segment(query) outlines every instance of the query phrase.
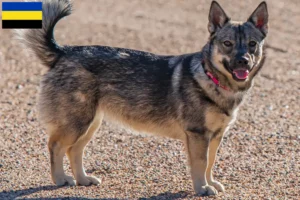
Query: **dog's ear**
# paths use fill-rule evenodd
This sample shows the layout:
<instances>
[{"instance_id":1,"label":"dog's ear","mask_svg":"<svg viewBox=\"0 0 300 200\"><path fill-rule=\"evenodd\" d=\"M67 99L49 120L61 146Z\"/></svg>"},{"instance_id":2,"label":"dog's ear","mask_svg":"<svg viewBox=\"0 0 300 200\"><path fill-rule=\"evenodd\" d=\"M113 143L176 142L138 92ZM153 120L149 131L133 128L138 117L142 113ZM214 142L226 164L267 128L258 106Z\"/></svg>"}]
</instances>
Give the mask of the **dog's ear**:
<instances>
[{"instance_id":1,"label":"dog's ear","mask_svg":"<svg viewBox=\"0 0 300 200\"><path fill-rule=\"evenodd\" d=\"M230 19L226 14L222 8L216 1L212 1L209 14L209 20L208 29L210 33L210 34L214 34L217 30L223 27Z\"/></svg>"},{"instance_id":2,"label":"dog's ear","mask_svg":"<svg viewBox=\"0 0 300 200\"><path fill-rule=\"evenodd\" d=\"M253 23L255 27L259 29L264 35L267 35L268 31L268 14L267 5L265 1L259 4L259 5L255 10L250 16L247 21Z\"/></svg>"}]
</instances>

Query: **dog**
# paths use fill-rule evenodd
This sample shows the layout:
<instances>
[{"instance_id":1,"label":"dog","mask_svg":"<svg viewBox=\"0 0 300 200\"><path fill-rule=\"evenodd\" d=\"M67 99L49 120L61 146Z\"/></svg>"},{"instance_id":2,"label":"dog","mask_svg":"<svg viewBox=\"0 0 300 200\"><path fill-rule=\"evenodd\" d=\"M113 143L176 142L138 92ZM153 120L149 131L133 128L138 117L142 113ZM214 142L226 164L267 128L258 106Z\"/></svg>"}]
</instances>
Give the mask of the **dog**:
<instances>
[{"instance_id":1,"label":"dog","mask_svg":"<svg viewBox=\"0 0 300 200\"><path fill-rule=\"evenodd\" d=\"M181 140L185 144L195 192L200 195L214 195L225 190L223 185L213 178L212 170L218 149L223 137L235 120L240 106L245 96L252 86L254 78L262 67L265 59L264 42L268 32L268 12L266 2L262 2L245 22L232 21L216 1L212 1L208 18L209 39L200 52L176 56L163 56L135 50L102 46L61 46L56 43L53 34L54 27L60 19L71 14L72 4L67 0L43 0L43 29L37 29L16 30L20 39L49 69L42 79L39 100L39 118L49 136L48 147L50 154L52 180L57 185L84 185L99 184L100 180L85 173L82 160L84 149L94 134L99 128L103 118L116 121L126 125L137 131ZM63 169L63 156L68 156L74 177L66 175Z\"/></svg>"}]
</instances>

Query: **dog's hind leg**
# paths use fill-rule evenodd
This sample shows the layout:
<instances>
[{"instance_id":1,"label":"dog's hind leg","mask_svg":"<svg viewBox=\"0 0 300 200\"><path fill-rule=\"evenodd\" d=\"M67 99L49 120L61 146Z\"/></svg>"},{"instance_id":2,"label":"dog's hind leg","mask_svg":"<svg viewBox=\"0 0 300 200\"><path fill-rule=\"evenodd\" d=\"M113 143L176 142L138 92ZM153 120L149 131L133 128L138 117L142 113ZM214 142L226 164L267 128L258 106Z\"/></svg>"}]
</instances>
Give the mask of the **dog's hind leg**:
<instances>
[{"instance_id":1,"label":"dog's hind leg","mask_svg":"<svg viewBox=\"0 0 300 200\"><path fill-rule=\"evenodd\" d=\"M70 139L73 140L72 138L66 139L67 134L66 136L64 132L64 131L58 128L52 128L50 132L48 129L48 131L50 135L48 143L48 147L50 154L51 172L51 176L53 181L57 186L68 185L75 185L75 181L74 181L73 177L69 176L66 175L63 168L63 159L68 147L71 144L68 144L64 141L69 141L70 143Z\"/></svg>"},{"instance_id":2,"label":"dog's hind leg","mask_svg":"<svg viewBox=\"0 0 300 200\"><path fill-rule=\"evenodd\" d=\"M67 151L68 158L69 158L73 174L74 174L77 184L78 185L83 185L85 186L95 184L93 185L97 185L100 184L100 180L95 177L89 176L87 176L84 169L82 160L85 147L92 137L93 135L98 129L101 123L103 118L103 114L101 113L97 113L89 127L84 135L83 135L77 140L75 144L70 147Z\"/></svg>"},{"instance_id":3,"label":"dog's hind leg","mask_svg":"<svg viewBox=\"0 0 300 200\"><path fill-rule=\"evenodd\" d=\"M65 153L69 154L72 170L79 184L86 184L85 174L83 173L82 164L82 160L83 149L99 125L96 121L100 122L102 118L97 111L99 99L98 87L100 87L93 74L89 72L76 63L61 58L60 60L61 64L57 64L54 69L48 72L44 77L41 85L41 89L39 101L39 117L46 130L50 137L49 140L49 149L51 156L51 172L53 181L58 185L68 184L73 186L76 182L70 177L66 176L63 170L63 158Z\"/></svg>"},{"instance_id":4,"label":"dog's hind leg","mask_svg":"<svg viewBox=\"0 0 300 200\"><path fill-rule=\"evenodd\" d=\"M71 168L76 180L77 180L77 184L86 185L93 183L95 184L100 182L95 178L88 178L86 175L82 166L82 159L83 149L99 126L103 116L102 114L95 114L88 109L83 109L87 107L81 107L77 106L76 109L77 112L72 115L67 113L68 114L63 115L60 113L55 116L60 120L52 121L51 123L47 123L46 126L47 133L50 135L48 145L49 150L50 154L51 168L51 173L52 179L56 185L60 186L63 185L75 185L75 181L71 176L67 176L64 172L63 165L63 159L66 152L70 160ZM86 110L86 113L82 112Z\"/></svg>"}]
</instances>

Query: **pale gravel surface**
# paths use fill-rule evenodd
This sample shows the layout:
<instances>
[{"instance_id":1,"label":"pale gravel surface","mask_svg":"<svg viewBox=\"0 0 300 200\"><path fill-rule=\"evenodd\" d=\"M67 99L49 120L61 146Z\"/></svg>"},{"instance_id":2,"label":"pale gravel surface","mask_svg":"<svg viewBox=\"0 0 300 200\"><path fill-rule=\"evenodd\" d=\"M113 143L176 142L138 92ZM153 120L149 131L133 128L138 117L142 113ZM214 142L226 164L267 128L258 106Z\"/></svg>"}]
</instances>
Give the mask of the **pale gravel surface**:
<instances>
[{"instance_id":1,"label":"pale gravel surface","mask_svg":"<svg viewBox=\"0 0 300 200\"><path fill-rule=\"evenodd\" d=\"M149 136L138 136L105 123L88 146L85 155L85 167L89 173L102 178L103 183L99 186L83 187L55 187L50 179L49 166L49 157L46 144L48 138L36 118L36 103L39 81L46 70L32 55L22 49L13 39L10 31L0 29L0 199L199 199L193 193L182 142ZM268 58L261 75L257 78L256 85L242 107L237 121L226 137L219 152L215 170L217 179L225 185L227 191L216 197L206 197L201 199L300 199L300 134L299 115L300 62L300 0L281 1L269 0L270 22L270 34L268 40ZM56 28L55 37L60 44L86 45L99 44L138 49L163 54L178 54L198 51L207 40L207 17L210 1L202 0L76 0L74 14L60 22ZM260 1L219 0L233 19L246 19ZM64 165L70 174L68 162Z\"/></svg>"}]
</instances>

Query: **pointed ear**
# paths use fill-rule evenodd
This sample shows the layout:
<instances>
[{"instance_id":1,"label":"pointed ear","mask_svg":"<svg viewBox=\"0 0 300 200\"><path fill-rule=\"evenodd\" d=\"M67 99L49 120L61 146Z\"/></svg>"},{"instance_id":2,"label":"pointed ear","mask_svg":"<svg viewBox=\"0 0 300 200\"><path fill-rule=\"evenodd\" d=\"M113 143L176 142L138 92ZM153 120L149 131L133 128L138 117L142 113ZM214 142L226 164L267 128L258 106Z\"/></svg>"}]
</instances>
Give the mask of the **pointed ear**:
<instances>
[{"instance_id":1,"label":"pointed ear","mask_svg":"<svg viewBox=\"0 0 300 200\"><path fill-rule=\"evenodd\" d=\"M208 29L210 33L211 34L215 33L218 29L222 28L230 19L226 14L219 4L215 1L212 1L209 14L209 20Z\"/></svg>"},{"instance_id":2,"label":"pointed ear","mask_svg":"<svg viewBox=\"0 0 300 200\"><path fill-rule=\"evenodd\" d=\"M255 27L259 29L264 35L267 35L268 31L268 14L267 5L265 1L259 4L259 5L251 15L248 19L248 23L249 22L253 23Z\"/></svg>"}]
</instances>

